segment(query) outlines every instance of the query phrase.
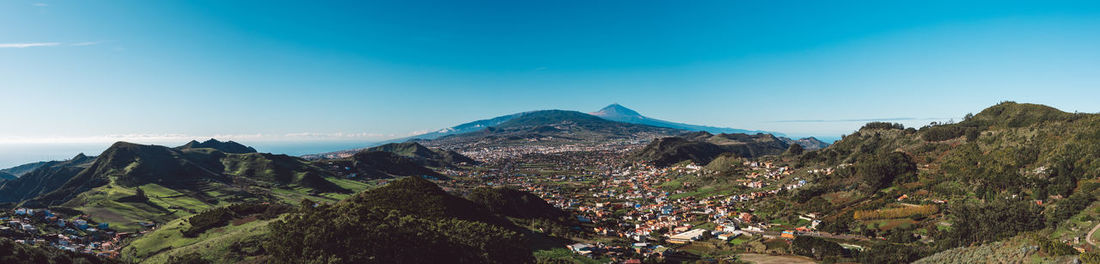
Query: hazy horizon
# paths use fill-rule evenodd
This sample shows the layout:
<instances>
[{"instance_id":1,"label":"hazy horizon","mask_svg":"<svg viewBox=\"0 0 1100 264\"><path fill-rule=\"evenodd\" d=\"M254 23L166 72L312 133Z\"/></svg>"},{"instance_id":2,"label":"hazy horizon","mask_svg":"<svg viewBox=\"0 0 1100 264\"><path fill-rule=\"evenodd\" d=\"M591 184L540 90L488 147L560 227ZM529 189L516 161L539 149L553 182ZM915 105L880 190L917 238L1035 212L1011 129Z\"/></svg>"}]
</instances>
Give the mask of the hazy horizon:
<instances>
[{"instance_id":1,"label":"hazy horizon","mask_svg":"<svg viewBox=\"0 0 1100 264\"><path fill-rule=\"evenodd\" d=\"M765 3L734 1L676 3L600 1L498 2L475 5L447 1L298 3L258 1L125 1L107 3L91 1L4 1L0 5L0 59L0 105L0 144L108 143L129 138L175 142L213 137L248 142L373 142L413 135L480 119L533 110L562 109L590 112L616 102L653 118L690 124L780 132L795 137L835 137L855 130L868 121L883 120L918 126L934 121L956 120L1004 100L1044 104L1069 112L1100 112L1100 50L1093 44L1100 43L1100 2L1033 3L1004 1L894 3L869 1L849 3Z\"/></svg>"}]
</instances>

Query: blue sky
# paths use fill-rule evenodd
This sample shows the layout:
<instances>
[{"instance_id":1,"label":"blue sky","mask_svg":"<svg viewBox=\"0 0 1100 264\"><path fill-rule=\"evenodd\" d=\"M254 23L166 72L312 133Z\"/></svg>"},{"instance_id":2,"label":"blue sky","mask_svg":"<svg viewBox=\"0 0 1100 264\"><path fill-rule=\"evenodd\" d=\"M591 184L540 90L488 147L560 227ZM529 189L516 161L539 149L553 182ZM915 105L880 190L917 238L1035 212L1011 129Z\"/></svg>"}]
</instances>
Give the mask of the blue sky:
<instances>
[{"instance_id":1,"label":"blue sky","mask_svg":"<svg viewBox=\"0 0 1100 264\"><path fill-rule=\"evenodd\" d=\"M867 120L887 119L915 125L958 117L1005 100L1048 104L1067 111L1100 112L1100 5L1095 1L1064 2L1052 1L865 1L391 1L10 1L0 1L0 125L0 143L105 142L116 140L174 141L213 136L244 141L381 140L511 113L540 109L568 109L588 112L616 102L655 118L688 123L778 131L793 135L837 136L854 130Z\"/></svg>"}]
</instances>

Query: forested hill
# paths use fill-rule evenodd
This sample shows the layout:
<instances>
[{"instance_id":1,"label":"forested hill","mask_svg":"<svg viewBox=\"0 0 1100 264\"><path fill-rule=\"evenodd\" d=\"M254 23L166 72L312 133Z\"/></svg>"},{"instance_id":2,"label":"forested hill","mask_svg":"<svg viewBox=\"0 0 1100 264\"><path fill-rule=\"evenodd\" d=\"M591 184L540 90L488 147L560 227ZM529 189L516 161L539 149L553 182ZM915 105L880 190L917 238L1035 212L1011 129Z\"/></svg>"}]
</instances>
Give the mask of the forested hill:
<instances>
[{"instance_id":1,"label":"forested hill","mask_svg":"<svg viewBox=\"0 0 1100 264\"><path fill-rule=\"evenodd\" d=\"M525 198L531 194L493 189L481 189L472 201L445 192L433 183L418 177L407 177L376 189L367 191L335 204L312 205L306 204L285 219L272 225L272 232L264 248L280 263L534 263L532 251L528 246L529 236L505 217L534 218L558 221L552 217L568 215L535 197L538 201Z\"/></svg>"},{"instance_id":2,"label":"forested hill","mask_svg":"<svg viewBox=\"0 0 1100 264\"><path fill-rule=\"evenodd\" d=\"M1073 217L1100 209L1093 202L1100 186L1100 114L1067 113L1047 106L1004 102L965 118L961 123L935 124L917 129L889 123L870 123L827 148L803 153L797 160L804 167L835 168L835 173L813 175L809 185L792 194L792 201L798 205L796 211L827 213L822 229L827 231L891 237L895 239L871 249L869 256L889 256L907 262L934 252L967 245L976 245L1009 238L1027 232L1039 232L1036 237L1057 241L1071 238L1072 234L1060 231L1077 220ZM868 224L884 222L906 222L906 227L867 229Z\"/></svg>"}]
</instances>

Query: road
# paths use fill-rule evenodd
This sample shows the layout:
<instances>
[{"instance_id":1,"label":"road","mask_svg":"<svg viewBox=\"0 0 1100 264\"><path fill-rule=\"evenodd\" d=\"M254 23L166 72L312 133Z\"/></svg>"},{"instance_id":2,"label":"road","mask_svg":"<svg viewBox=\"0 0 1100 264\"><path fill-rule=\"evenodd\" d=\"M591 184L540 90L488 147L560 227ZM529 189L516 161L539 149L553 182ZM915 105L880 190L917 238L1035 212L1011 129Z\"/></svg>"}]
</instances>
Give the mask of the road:
<instances>
[{"instance_id":1,"label":"road","mask_svg":"<svg viewBox=\"0 0 1100 264\"><path fill-rule=\"evenodd\" d=\"M1089 231L1089 232L1086 236L1086 242L1091 245L1095 247L1097 247L1097 245L1094 241L1093 238L1095 231L1096 233L1099 228L1100 230L1100 223L1098 223L1093 229Z\"/></svg>"}]
</instances>

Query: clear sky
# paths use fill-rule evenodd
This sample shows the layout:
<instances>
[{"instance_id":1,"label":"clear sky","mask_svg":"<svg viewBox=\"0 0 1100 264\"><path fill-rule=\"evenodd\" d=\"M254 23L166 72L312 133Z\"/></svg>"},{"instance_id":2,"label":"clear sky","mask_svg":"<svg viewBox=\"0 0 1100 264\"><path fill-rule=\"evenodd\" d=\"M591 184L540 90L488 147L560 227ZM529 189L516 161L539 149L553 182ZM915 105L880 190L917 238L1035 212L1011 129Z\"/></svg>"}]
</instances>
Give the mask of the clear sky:
<instances>
[{"instance_id":1,"label":"clear sky","mask_svg":"<svg viewBox=\"0 0 1100 264\"><path fill-rule=\"evenodd\" d=\"M778 131L793 135L835 136L853 131L869 119L897 120L914 125L963 116L1004 100L1048 104L1067 111L1100 112L1100 2L1019 1L713 1L239 1L93 1L9 0L0 2L0 142L16 143L113 141L118 138L186 138L215 136L241 140L381 140L516 112L543 109L567 109L589 112L617 102L654 118L695 124Z\"/></svg>"}]
</instances>

